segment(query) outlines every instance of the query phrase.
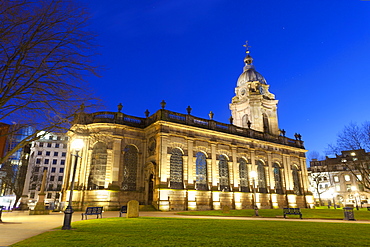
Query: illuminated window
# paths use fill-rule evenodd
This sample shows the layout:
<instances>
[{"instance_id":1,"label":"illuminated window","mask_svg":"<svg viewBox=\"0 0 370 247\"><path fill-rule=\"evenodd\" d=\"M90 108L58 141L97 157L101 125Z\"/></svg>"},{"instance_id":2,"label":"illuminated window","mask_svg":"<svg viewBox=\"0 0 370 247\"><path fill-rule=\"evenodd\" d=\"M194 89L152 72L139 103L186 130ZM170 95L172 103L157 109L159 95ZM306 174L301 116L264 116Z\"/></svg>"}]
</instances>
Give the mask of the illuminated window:
<instances>
[{"instance_id":1,"label":"illuminated window","mask_svg":"<svg viewBox=\"0 0 370 247\"><path fill-rule=\"evenodd\" d=\"M228 161L225 155L220 155L219 162L219 167L220 185L220 190L223 191L230 191L229 182L229 178Z\"/></svg>"},{"instance_id":2,"label":"illuminated window","mask_svg":"<svg viewBox=\"0 0 370 247\"><path fill-rule=\"evenodd\" d=\"M127 145L124 150L123 163L123 176L122 189L128 191L135 191L136 189L137 170L138 162L138 151L136 147L132 145Z\"/></svg>"},{"instance_id":3,"label":"illuminated window","mask_svg":"<svg viewBox=\"0 0 370 247\"><path fill-rule=\"evenodd\" d=\"M92 152L92 155L90 173L88 179L88 189L92 190L103 189L104 189L105 183L106 170L107 160L107 145L101 142L99 142L94 145Z\"/></svg>"},{"instance_id":4,"label":"illuminated window","mask_svg":"<svg viewBox=\"0 0 370 247\"><path fill-rule=\"evenodd\" d=\"M351 191L352 190L351 185L352 184L346 184L346 189L347 191Z\"/></svg>"},{"instance_id":5,"label":"illuminated window","mask_svg":"<svg viewBox=\"0 0 370 247\"><path fill-rule=\"evenodd\" d=\"M170 159L170 188L173 189L183 189L183 159L182 155L183 155L181 150L177 148L176 148L172 150L172 153Z\"/></svg>"},{"instance_id":6,"label":"illuminated window","mask_svg":"<svg viewBox=\"0 0 370 247\"><path fill-rule=\"evenodd\" d=\"M294 187L293 189L295 194L297 195L301 195L301 186L299 176L298 168L294 165L293 165L292 169L293 183Z\"/></svg>"},{"instance_id":7,"label":"illuminated window","mask_svg":"<svg viewBox=\"0 0 370 247\"><path fill-rule=\"evenodd\" d=\"M199 151L196 155L196 189L199 190L208 190L207 183L207 166L206 157L204 153L200 152Z\"/></svg>"},{"instance_id":8,"label":"illuminated window","mask_svg":"<svg viewBox=\"0 0 370 247\"><path fill-rule=\"evenodd\" d=\"M350 175L344 175L345 182L346 181L351 181Z\"/></svg>"},{"instance_id":9,"label":"illuminated window","mask_svg":"<svg viewBox=\"0 0 370 247\"><path fill-rule=\"evenodd\" d=\"M258 183L258 188L260 193L267 193L267 189L266 176L263 162L259 160L258 160L256 164L257 165Z\"/></svg>"},{"instance_id":10,"label":"illuminated window","mask_svg":"<svg viewBox=\"0 0 370 247\"><path fill-rule=\"evenodd\" d=\"M274 177L275 185L275 189L277 194L283 194L283 188L282 183L281 170L280 166L276 163L274 163L273 168Z\"/></svg>"},{"instance_id":11,"label":"illuminated window","mask_svg":"<svg viewBox=\"0 0 370 247\"><path fill-rule=\"evenodd\" d=\"M240 190L243 192L250 192L249 186L248 173L247 163L245 159L241 158L239 162L239 168L240 186Z\"/></svg>"},{"instance_id":12,"label":"illuminated window","mask_svg":"<svg viewBox=\"0 0 370 247\"><path fill-rule=\"evenodd\" d=\"M248 127L248 123L249 119L248 114L245 114L242 118L242 127L247 128Z\"/></svg>"},{"instance_id":13,"label":"illuminated window","mask_svg":"<svg viewBox=\"0 0 370 247\"><path fill-rule=\"evenodd\" d=\"M333 176L334 182L339 182L339 177L338 176L334 176L334 178Z\"/></svg>"},{"instance_id":14,"label":"illuminated window","mask_svg":"<svg viewBox=\"0 0 370 247\"><path fill-rule=\"evenodd\" d=\"M356 178L357 176L358 181L362 181L362 177L360 174L356 175Z\"/></svg>"},{"instance_id":15,"label":"illuminated window","mask_svg":"<svg viewBox=\"0 0 370 247\"><path fill-rule=\"evenodd\" d=\"M340 185L339 184L335 186L336 190L336 191L340 191Z\"/></svg>"}]
</instances>

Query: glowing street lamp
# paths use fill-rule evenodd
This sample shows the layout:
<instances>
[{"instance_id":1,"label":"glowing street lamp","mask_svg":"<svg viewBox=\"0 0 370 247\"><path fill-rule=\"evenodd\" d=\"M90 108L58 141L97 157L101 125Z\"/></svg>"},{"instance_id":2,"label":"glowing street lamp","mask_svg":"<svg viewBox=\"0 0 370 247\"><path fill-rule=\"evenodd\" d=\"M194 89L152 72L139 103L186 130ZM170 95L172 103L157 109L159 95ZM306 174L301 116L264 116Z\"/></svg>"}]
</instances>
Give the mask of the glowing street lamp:
<instances>
[{"instance_id":1,"label":"glowing street lamp","mask_svg":"<svg viewBox=\"0 0 370 247\"><path fill-rule=\"evenodd\" d=\"M79 152L82 148L84 144L82 139L74 139L71 144L71 149L76 151L75 152L77 153L71 155L75 156L74 164L73 168L71 185L70 187L70 191L68 205L65 211L64 210L65 215L62 230L70 230L71 228L71 223L73 211L72 206L72 202L74 186L74 183L76 171L79 156L81 158L78 154Z\"/></svg>"},{"instance_id":2,"label":"glowing street lamp","mask_svg":"<svg viewBox=\"0 0 370 247\"><path fill-rule=\"evenodd\" d=\"M251 171L250 174L249 174L252 179L253 189L253 204L255 205L253 205L255 213L255 216L259 216L258 212L258 208L256 202L256 191L255 184L256 184L255 180L257 176L257 175L256 171Z\"/></svg>"}]
</instances>

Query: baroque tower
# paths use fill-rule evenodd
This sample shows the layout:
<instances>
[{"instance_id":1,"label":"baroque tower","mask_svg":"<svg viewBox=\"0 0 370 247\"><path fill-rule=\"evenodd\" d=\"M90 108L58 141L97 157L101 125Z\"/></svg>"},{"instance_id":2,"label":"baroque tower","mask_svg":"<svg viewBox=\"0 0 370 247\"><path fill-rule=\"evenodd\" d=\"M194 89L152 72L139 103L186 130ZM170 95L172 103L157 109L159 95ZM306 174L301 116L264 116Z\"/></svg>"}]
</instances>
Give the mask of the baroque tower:
<instances>
[{"instance_id":1,"label":"baroque tower","mask_svg":"<svg viewBox=\"0 0 370 247\"><path fill-rule=\"evenodd\" d=\"M245 67L244 65L243 73L239 76L235 90L236 95L232 98L232 102L229 106L232 114L234 125L241 127L254 129L255 130L271 134L278 135L279 133L277 114L277 108L278 100L275 99L275 95L269 92L269 86L263 76L255 70L253 63L253 59L250 55L248 43L246 41L246 56L244 59Z\"/></svg>"}]
</instances>

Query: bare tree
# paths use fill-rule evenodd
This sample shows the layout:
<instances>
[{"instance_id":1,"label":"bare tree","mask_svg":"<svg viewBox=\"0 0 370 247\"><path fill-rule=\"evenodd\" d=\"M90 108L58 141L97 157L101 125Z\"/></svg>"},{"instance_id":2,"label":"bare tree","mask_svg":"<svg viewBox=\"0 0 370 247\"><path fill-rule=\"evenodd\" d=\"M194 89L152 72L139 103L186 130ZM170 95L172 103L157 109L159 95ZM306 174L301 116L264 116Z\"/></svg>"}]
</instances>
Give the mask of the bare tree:
<instances>
[{"instance_id":1,"label":"bare tree","mask_svg":"<svg viewBox=\"0 0 370 247\"><path fill-rule=\"evenodd\" d=\"M84 79L86 75L96 74L96 68L92 63L91 59L94 55L94 35L87 31L88 16L83 8L71 0L0 0L0 122L17 123L4 135L12 136L24 126L34 126L35 132L25 137L15 146L0 158L0 164L5 162L15 152L29 143L40 138L40 133L52 131L62 132L69 129L70 124L75 115L84 109L81 104L89 107L96 103Z\"/></svg>"},{"instance_id":2,"label":"bare tree","mask_svg":"<svg viewBox=\"0 0 370 247\"><path fill-rule=\"evenodd\" d=\"M320 205L321 206L323 205L321 197L322 196L320 195L329 190L329 187L321 187L322 183L328 179L328 174L323 171L314 171L316 172L312 172L310 176L312 181L311 185L312 184L318 196Z\"/></svg>"},{"instance_id":3,"label":"bare tree","mask_svg":"<svg viewBox=\"0 0 370 247\"><path fill-rule=\"evenodd\" d=\"M328 187L322 187L322 184L326 181L328 181L327 167L325 163L323 161L319 161L324 159L322 155L317 151L309 151L307 155L307 160L309 161L311 174L310 173L311 185L315 191L318 196L320 205L323 205L321 198L321 194L322 194L328 190Z\"/></svg>"},{"instance_id":4,"label":"bare tree","mask_svg":"<svg viewBox=\"0 0 370 247\"><path fill-rule=\"evenodd\" d=\"M328 146L327 153L330 154L340 154L342 151L347 150L370 149L370 122L366 122L359 126L357 123L351 123L343 128L343 130L337 135L337 139L335 144L331 144Z\"/></svg>"},{"instance_id":5,"label":"bare tree","mask_svg":"<svg viewBox=\"0 0 370 247\"><path fill-rule=\"evenodd\" d=\"M370 190L370 162L367 155L361 155L361 153L365 153L365 151L370 149L370 122L366 122L361 125L355 123L351 123L342 130L337 136L336 144L328 146L327 154L334 154L339 155L341 151L358 150L362 150L359 155L349 157L342 159L342 164L356 177L358 182L366 189ZM357 152L352 152L355 154Z\"/></svg>"}]
</instances>

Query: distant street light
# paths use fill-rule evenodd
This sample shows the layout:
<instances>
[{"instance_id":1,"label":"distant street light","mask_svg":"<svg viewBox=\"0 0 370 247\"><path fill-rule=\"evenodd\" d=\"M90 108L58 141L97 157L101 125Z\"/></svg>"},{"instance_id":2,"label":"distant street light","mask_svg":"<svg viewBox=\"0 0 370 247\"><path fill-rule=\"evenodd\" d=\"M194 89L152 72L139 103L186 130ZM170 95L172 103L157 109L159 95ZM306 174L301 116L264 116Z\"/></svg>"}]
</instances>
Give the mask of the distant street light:
<instances>
[{"instance_id":1,"label":"distant street light","mask_svg":"<svg viewBox=\"0 0 370 247\"><path fill-rule=\"evenodd\" d=\"M256 202L256 191L255 184L256 184L255 180L257 176L257 175L256 171L251 171L250 174L250 176L252 179L253 188L252 186L253 192L253 205L255 213L255 216L259 216L258 212L258 208Z\"/></svg>"},{"instance_id":2,"label":"distant street light","mask_svg":"<svg viewBox=\"0 0 370 247\"><path fill-rule=\"evenodd\" d=\"M74 164L73 168L71 185L70 187L70 191L68 205L65 211L64 210L65 215L62 230L70 230L71 228L71 223L73 211L72 206L72 202L74 186L74 183L76 171L79 156L78 154L79 152L82 148L84 144L82 139L76 139L72 141L71 145L71 149L76 151L75 152L77 153L71 155L75 156Z\"/></svg>"}]
</instances>

